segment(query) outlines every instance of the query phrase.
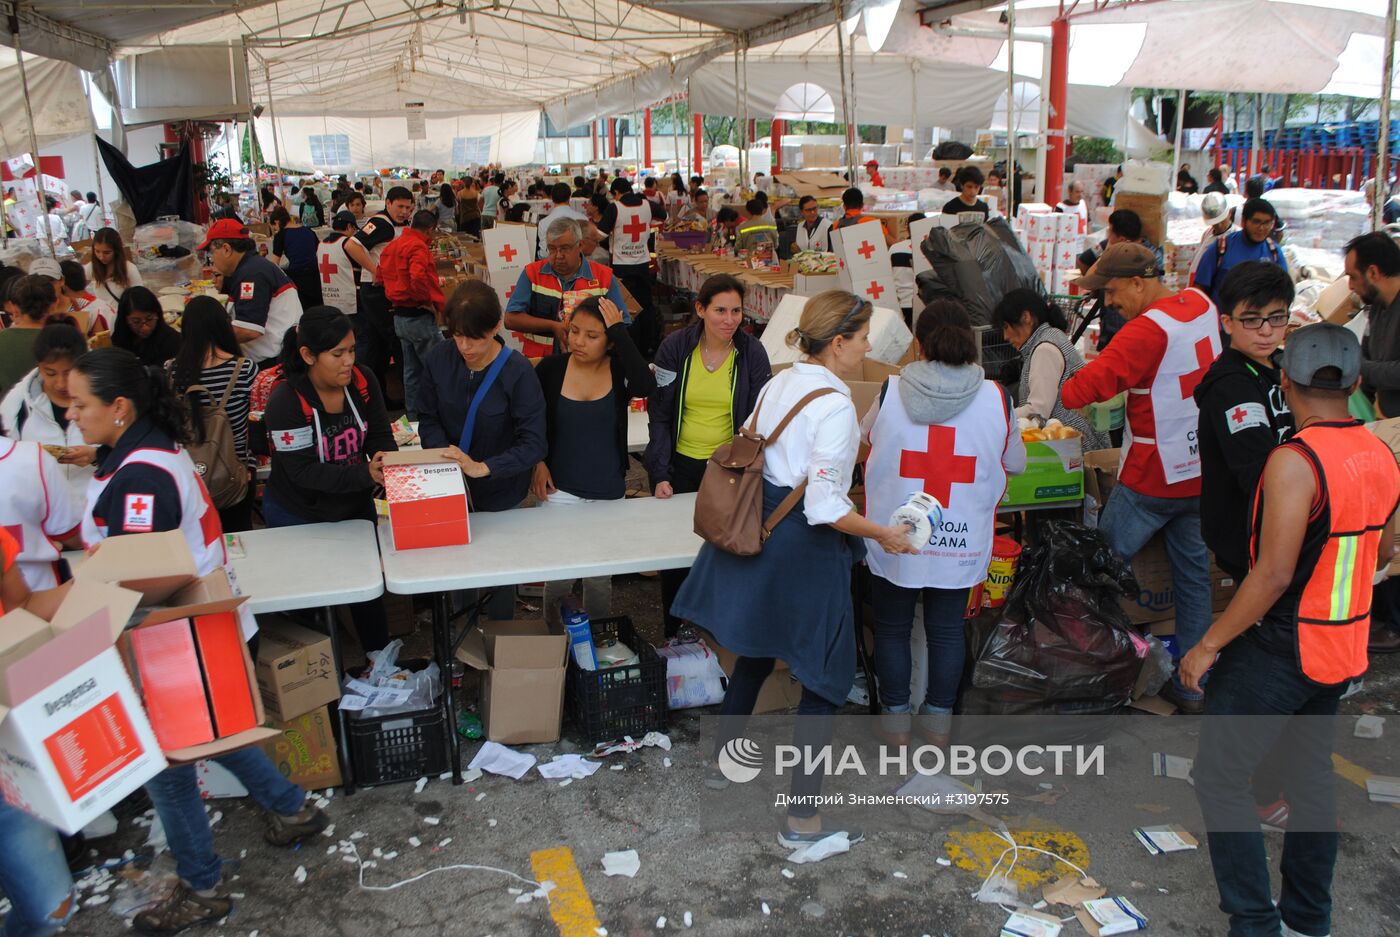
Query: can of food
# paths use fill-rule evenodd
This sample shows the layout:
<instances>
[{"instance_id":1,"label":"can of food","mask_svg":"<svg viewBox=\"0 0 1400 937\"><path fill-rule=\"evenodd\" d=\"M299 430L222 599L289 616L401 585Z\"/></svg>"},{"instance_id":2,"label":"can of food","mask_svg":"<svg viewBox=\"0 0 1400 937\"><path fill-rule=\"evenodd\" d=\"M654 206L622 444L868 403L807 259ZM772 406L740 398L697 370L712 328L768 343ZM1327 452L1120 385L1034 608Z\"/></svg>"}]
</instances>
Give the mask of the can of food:
<instances>
[{"instance_id":1,"label":"can of food","mask_svg":"<svg viewBox=\"0 0 1400 937\"><path fill-rule=\"evenodd\" d=\"M1004 605L1015 576L1022 550L1022 545L1011 537L998 536L994 538L992 556L985 585L985 605L991 608L999 608Z\"/></svg>"}]
</instances>

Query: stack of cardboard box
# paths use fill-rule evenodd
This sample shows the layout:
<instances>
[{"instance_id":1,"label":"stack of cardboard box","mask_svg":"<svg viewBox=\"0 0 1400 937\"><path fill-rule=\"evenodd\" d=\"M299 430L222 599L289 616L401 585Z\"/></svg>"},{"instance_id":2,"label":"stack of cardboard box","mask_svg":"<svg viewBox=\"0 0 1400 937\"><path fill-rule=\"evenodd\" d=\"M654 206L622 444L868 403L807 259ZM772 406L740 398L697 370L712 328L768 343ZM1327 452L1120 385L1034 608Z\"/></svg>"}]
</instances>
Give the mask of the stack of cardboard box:
<instances>
[{"instance_id":1,"label":"stack of cardboard box","mask_svg":"<svg viewBox=\"0 0 1400 937\"><path fill-rule=\"evenodd\" d=\"M1025 248L1047 289L1054 294L1068 294L1069 281L1078 276L1076 260L1083 247L1083 236L1079 231L1079 219L1077 215L1055 212L1046 204L1023 204L1018 209L1018 220Z\"/></svg>"}]
</instances>

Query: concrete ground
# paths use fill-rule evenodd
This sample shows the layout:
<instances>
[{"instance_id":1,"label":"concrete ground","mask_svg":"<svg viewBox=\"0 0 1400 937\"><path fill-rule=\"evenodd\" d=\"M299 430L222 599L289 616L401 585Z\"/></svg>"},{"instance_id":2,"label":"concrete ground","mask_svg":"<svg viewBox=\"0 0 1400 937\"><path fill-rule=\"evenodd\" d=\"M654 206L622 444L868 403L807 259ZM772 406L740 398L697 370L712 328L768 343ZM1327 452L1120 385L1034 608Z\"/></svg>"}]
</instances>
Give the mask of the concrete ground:
<instances>
[{"instance_id":1,"label":"concrete ground","mask_svg":"<svg viewBox=\"0 0 1400 937\"><path fill-rule=\"evenodd\" d=\"M696 808L701 789L700 719L691 712L672 715L670 753L653 748L611 757L598 773L565 786L532 773L519 781L489 775L460 788L433 777L419 794L410 782L332 796L327 808L335 831L288 852L263 845L259 813L248 801L214 801L216 846L226 858L241 859L228 875L236 909L223 923L190 932L235 937L461 937L592 934L596 923L612 935L648 934L687 929L710 935L896 935L960 937L997 934L1006 912L971 899L980 875L936 860L951 854L948 832L876 833L847 853L810 865L792 865L768 828L748 833L702 834ZM1152 857L1125 830L1082 835L1088 870L1114 894L1127 897L1147 915L1151 933L1204 937L1226 933L1206 850ZM1336 877L1334 934L1400 935L1400 850L1394 837L1379 833L1343 835ZM85 893L85 902L109 899L83 908L66 932L101 937L127 933L125 922L111 911L155 876L128 870L135 881ZM614 610L631 616L653 638L659 637L659 588L655 579L618 577ZM1346 701L1347 711L1395 714L1400 700L1400 658L1380 659L1363 695ZM146 830L127 819L116 836L93 843L93 860L116 860L131 849L140 867ZM636 878L606 877L600 862L605 852L635 848L642 864ZM535 887L515 877L556 881L554 902L528 898ZM346 860L337 844L353 841L363 859L381 855L373 869ZM1376 750L1394 754L1400 719L1392 719ZM564 743L528 747L541 761L577 747ZM1060 874L1034 862L1023 883L1052 880ZM1095 805L1075 802L1073 783L1060 804L1086 816ZM1369 805L1355 789L1353 809L1382 811L1396 808ZM1267 843L1276 868L1281 837L1270 833ZM1140 823L1165 823L1172 817L1144 815ZM160 857L153 869L169 872L169 857ZM422 625L410 647L426 644ZM577 888L570 891L571 867L578 870ZM1079 924L1069 923L1065 935L1083 933ZM464 744L464 764L477 746Z\"/></svg>"}]
</instances>

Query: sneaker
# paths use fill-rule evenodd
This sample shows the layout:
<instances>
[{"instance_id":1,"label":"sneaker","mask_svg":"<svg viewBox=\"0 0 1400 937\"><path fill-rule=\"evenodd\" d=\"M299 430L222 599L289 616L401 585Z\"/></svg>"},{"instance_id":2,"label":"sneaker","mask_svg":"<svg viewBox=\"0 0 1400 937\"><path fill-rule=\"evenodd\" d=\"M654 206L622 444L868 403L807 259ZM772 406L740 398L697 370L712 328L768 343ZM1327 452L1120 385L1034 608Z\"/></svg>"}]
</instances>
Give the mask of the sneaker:
<instances>
[{"instance_id":1,"label":"sneaker","mask_svg":"<svg viewBox=\"0 0 1400 937\"><path fill-rule=\"evenodd\" d=\"M1312 937L1312 935L1306 935L1289 927L1286 923L1281 923L1281 937ZM1320 937L1331 937L1330 933L1325 935L1320 935Z\"/></svg>"},{"instance_id":2,"label":"sneaker","mask_svg":"<svg viewBox=\"0 0 1400 937\"><path fill-rule=\"evenodd\" d=\"M1256 812L1262 826L1277 832L1286 832L1291 810L1288 802L1281 798L1270 804L1266 805L1256 805Z\"/></svg>"},{"instance_id":3,"label":"sneaker","mask_svg":"<svg viewBox=\"0 0 1400 937\"><path fill-rule=\"evenodd\" d=\"M145 935L175 935L197 925L220 920L229 914L232 908L232 902L223 884L217 885L209 896L201 895L180 880L166 898L154 907L140 913L133 920L134 930Z\"/></svg>"},{"instance_id":4,"label":"sneaker","mask_svg":"<svg viewBox=\"0 0 1400 937\"><path fill-rule=\"evenodd\" d=\"M854 845L864 839L864 831L848 825L828 825L828 819L823 816L821 830L811 833L802 833L793 831L786 820L782 822L778 836L779 845L789 849L794 849L813 844L839 832L845 832L850 843Z\"/></svg>"},{"instance_id":5,"label":"sneaker","mask_svg":"<svg viewBox=\"0 0 1400 937\"><path fill-rule=\"evenodd\" d=\"M273 813L268 814L268 826L264 838L267 843L276 846L291 846L325 829L329 823L328 817L317 806L307 803L295 815L285 816Z\"/></svg>"},{"instance_id":6,"label":"sneaker","mask_svg":"<svg viewBox=\"0 0 1400 937\"><path fill-rule=\"evenodd\" d=\"M1180 712L1186 715L1202 715L1205 711L1204 695L1191 694L1178 686L1174 678L1164 685L1160 691L1160 697L1175 705Z\"/></svg>"}]
</instances>

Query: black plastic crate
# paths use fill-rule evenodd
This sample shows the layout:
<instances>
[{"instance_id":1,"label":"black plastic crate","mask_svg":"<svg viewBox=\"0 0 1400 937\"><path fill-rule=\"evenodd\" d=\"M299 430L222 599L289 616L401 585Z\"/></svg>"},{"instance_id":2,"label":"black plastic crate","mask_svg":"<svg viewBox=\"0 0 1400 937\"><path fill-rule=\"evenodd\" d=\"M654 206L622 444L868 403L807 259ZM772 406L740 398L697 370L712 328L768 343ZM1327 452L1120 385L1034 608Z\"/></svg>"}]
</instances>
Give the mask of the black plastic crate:
<instances>
[{"instance_id":1,"label":"black plastic crate","mask_svg":"<svg viewBox=\"0 0 1400 937\"><path fill-rule=\"evenodd\" d=\"M347 718L348 746L355 782L359 786L369 786L416 779L423 776L435 777L448 769L449 763L446 729L441 706L437 703L430 709L361 719Z\"/></svg>"},{"instance_id":2,"label":"black plastic crate","mask_svg":"<svg viewBox=\"0 0 1400 937\"><path fill-rule=\"evenodd\" d=\"M566 707L571 722L585 741L592 743L612 741L627 736L639 738L649 731L666 729L668 717L668 695L666 687L666 663L647 642L639 638L628 616L599 618L591 622L595 645L610 640L620 641L638 655L638 663L586 671L576 665L570 656L566 687Z\"/></svg>"}]
</instances>

